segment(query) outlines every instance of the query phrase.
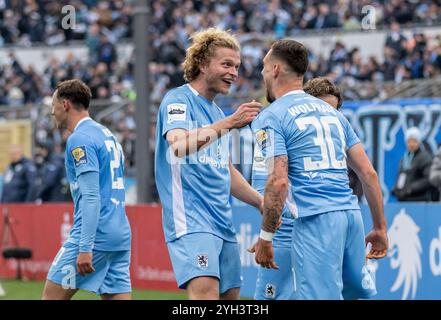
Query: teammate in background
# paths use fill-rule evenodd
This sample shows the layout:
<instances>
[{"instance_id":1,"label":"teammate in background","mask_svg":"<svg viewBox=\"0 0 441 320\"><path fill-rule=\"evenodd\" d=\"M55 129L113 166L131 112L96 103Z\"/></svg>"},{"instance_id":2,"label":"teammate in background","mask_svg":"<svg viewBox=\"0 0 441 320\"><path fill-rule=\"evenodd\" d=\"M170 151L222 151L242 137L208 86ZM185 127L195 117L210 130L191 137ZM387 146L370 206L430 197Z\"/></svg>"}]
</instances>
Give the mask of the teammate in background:
<instances>
[{"instance_id":1,"label":"teammate in background","mask_svg":"<svg viewBox=\"0 0 441 320\"><path fill-rule=\"evenodd\" d=\"M170 91L166 94L160 106L156 135L155 170L156 182L163 208L163 226L167 244L178 286L187 290L189 299L239 299L241 283L241 266L238 245L232 221L232 211L229 199L231 195L257 208L261 209L263 197L255 191L232 165L229 156L229 130L247 125L255 118L260 110L261 104L256 102L242 104L232 116L226 117L213 100L217 94L227 94L232 84L237 80L240 63L240 44L229 32L211 28L192 35L192 44L187 50L183 67L186 84Z\"/></svg>"},{"instance_id":2,"label":"teammate in background","mask_svg":"<svg viewBox=\"0 0 441 320\"><path fill-rule=\"evenodd\" d=\"M338 110L340 110L342 105L343 100L342 95L339 88L326 78L322 77L318 77L310 80L303 86L305 92L326 102ZM349 185L353 192L357 197L360 202L363 195L363 191L362 184L356 173L349 167L348 169Z\"/></svg>"},{"instance_id":3,"label":"teammate in background","mask_svg":"<svg viewBox=\"0 0 441 320\"><path fill-rule=\"evenodd\" d=\"M74 202L74 224L69 236L55 258L49 271L42 299L70 299L80 289L93 291L104 299L131 299L131 286L129 269L130 263L131 231L125 210L124 183L123 179L124 157L121 146L109 130L90 118L88 111L91 94L90 90L82 81L76 79L61 82L53 95L52 112L58 128L67 128L71 133L66 144L66 171Z\"/></svg>"},{"instance_id":4,"label":"teammate in background","mask_svg":"<svg viewBox=\"0 0 441 320\"><path fill-rule=\"evenodd\" d=\"M277 225L288 194L291 199L290 212L297 212L298 218L293 221L292 248L291 254L294 277L294 290L293 299L343 299L343 284L352 284L360 287L347 289L367 289L375 292L374 283L365 267L365 258L381 258L387 254L387 231L380 188L377 176L357 136L343 115L322 101L303 92L302 87L303 77L308 65L307 51L303 45L293 40L277 40L265 57L262 72L267 92L267 100L272 104L262 112L252 124L252 128L268 167L268 179L265 189L262 228L259 239L250 250L255 253L256 262L266 268L279 268L275 262L272 242ZM373 220L373 230L364 238L363 222L357 200L348 184L347 161L361 179ZM365 241L372 244L370 252L365 256Z\"/></svg>"}]
</instances>

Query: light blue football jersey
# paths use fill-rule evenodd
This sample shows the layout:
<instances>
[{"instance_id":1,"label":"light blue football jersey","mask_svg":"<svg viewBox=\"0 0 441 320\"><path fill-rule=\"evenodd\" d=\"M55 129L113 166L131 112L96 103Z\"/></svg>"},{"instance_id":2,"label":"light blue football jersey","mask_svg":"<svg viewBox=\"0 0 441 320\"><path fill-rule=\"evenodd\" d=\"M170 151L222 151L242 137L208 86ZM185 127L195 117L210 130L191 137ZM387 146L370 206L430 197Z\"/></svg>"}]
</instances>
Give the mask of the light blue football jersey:
<instances>
[{"instance_id":1,"label":"light blue football jersey","mask_svg":"<svg viewBox=\"0 0 441 320\"><path fill-rule=\"evenodd\" d=\"M263 195L268 177L268 173L266 164L266 160L258 143L255 143L254 146L253 156L252 175L252 184L253 188ZM290 199L287 199L288 205L285 206L282 212L282 223L276 232L273 238L273 245L276 247L290 247L291 245L292 232L293 220L297 213L295 212L290 212L288 208L290 203ZM261 125L257 119L250 124L253 131L257 124L257 128L261 128ZM266 111L265 108L262 113Z\"/></svg>"},{"instance_id":2,"label":"light blue football jersey","mask_svg":"<svg viewBox=\"0 0 441 320\"><path fill-rule=\"evenodd\" d=\"M288 194L292 201L291 205L297 209L299 217L303 217L328 212L340 210L359 209L357 198L352 194L347 173L346 154L347 150L360 141L347 120L342 114L323 101L301 91L300 90L290 92L276 100L262 112L258 116L253 123L253 131L256 140L265 159L276 156L288 155L288 173L290 184L290 190Z\"/></svg>"},{"instance_id":3,"label":"light blue football jersey","mask_svg":"<svg viewBox=\"0 0 441 320\"><path fill-rule=\"evenodd\" d=\"M225 240L236 242L235 232L232 221L232 211L230 203L229 143L229 133L189 156L177 158L174 154L166 139L167 132L177 128L189 131L195 128L207 126L224 118L225 116L219 107L213 102L200 95L190 85L186 84L168 92L161 103L158 114L156 132L155 171L155 179L163 210L163 225L166 241L169 242L186 234L198 232L206 232L214 234Z\"/></svg>"},{"instance_id":4,"label":"light blue football jersey","mask_svg":"<svg viewBox=\"0 0 441 320\"><path fill-rule=\"evenodd\" d=\"M121 146L111 132L105 127L90 118L84 118L79 122L67 141L65 156L65 163L67 175L74 203L74 224L67 241L79 245L82 226L82 208L81 204L82 198L78 184L78 176L85 172L94 171L99 173L99 180L101 207L94 245L93 249L101 251L115 251L130 250L131 244L131 230L125 210L125 194L123 177L124 157Z\"/></svg>"}]
</instances>

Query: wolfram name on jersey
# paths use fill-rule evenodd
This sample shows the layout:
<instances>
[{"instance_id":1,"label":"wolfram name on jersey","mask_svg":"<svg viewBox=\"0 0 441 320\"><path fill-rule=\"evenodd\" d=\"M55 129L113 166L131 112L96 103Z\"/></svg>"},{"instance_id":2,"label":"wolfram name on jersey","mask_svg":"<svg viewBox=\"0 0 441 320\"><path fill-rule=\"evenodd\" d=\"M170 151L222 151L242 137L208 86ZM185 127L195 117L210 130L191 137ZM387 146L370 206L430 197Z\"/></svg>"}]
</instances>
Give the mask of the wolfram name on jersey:
<instances>
[{"instance_id":1,"label":"wolfram name on jersey","mask_svg":"<svg viewBox=\"0 0 441 320\"><path fill-rule=\"evenodd\" d=\"M320 103L302 103L304 104L297 105L289 108L288 111L292 116L297 116L303 113L316 112L328 113L332 113L335 114L336 110L331 106L326 104Z\"/></svg>"},{"instance_id":2,"label":"wolfram name on jersey","mask_svg":"<svg viewBox=\"0 0 441 320\"><path fill-rule=\"evenodd\" d=\"M253 167L253 179L266 179L266 175L259 160L282 155L288 155L288 173L291 184L288 198L292 195L291 204L300 217L314 215L326 212L341 210L359 209L357 198L353 195L349 185L346 160L347 150L360 141L347 120L342 114L321 100L298 90L288 93L274 102L258 115L252 125L253 132L260 151Z\"/></svg>"}]
</instances>

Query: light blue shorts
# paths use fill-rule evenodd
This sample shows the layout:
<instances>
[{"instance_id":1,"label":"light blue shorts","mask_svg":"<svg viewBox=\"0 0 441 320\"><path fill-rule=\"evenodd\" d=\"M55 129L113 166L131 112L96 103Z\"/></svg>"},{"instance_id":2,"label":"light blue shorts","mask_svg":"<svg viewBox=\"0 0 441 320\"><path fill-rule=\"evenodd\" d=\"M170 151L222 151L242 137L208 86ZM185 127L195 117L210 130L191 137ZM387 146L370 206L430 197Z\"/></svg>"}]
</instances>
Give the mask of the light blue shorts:
<instances>
[{"instance_id":1,"label":"light blue shorts","mask_svg":"<svg viewBox=\"0 0 441 320\"><path fill-rule=\"evenodd\" d=\"M240 288L242 284L241 269L241 265L238 244L235 242L228 242L217 236L210 233L191 233L183 236L167 244L174 272L179 288L185 289L189 281L197 277L206 276L210 276L219 279L219 287L220 293L224 293L230 289L235 288Z\"/></svg>"},{"instance_id":2,"label":"light blue shorts","mask_svg":"<svg viewBox=\"0 0 441 320\"><path fill-rule=\"evenodd\" d=\"M99 295L106 294L118 294L131 292L130 269L130 251L117 251L111 252L94 250L92 262L95 271L82 277L78 272L76 264L79 251L79 246L71 243L65 243L56 256L48 273L47 279L67 289L81 289L94 292Z\"/></svg>"},{"instance_id":3,"label":"light blue shorts","mask_svg":"<svg viewBox=\"0 0 441 320\"><path fill-rule=\"evenodd\" d=\"M293 277L291 257L291 247L280 247L274 246L274 258L276 263L279 267L279 269L269 269L259 266L258 270L254 300L287 300L291 299L293 292Z\"/></svg>"},{"instance_id":4,"label":"light blue shorts","mask_svg":"<svg viewBox=\"0 0 441 320\"><path fill-rule=\"evenodd\" d=\"M361 210L346 210L344 211L337 211L300 218L294 220L293 232L292 261L295 279L293 299L328 299L328 300L369 298L376 294L375 284L365 265L365 238Z\"/></svg>"}]
</instances>

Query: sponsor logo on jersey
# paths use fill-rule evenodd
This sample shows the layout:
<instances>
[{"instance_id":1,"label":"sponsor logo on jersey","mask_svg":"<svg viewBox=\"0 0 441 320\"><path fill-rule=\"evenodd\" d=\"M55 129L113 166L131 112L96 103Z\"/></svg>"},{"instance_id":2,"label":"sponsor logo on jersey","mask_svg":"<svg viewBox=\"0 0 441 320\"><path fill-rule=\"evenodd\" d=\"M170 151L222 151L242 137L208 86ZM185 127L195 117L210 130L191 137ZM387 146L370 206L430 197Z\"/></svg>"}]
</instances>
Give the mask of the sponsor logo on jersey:
<instances>
[{"instance_id":1,"label":"sponsor logo on jersey","mask_svg":"<svg viewBox=\"0 0 441 320\"><path fill-rule=\"evenodd\" d=\"M167 123L171 123L175 121L185 121L186 117L187 104L173 103L167 106Z\"/></svg>"},{"instance_id":2,"label":"sponsor logo on jersey","mask_svg":"<svg viewBox=\"0 0 441 320\"><path fill-rule=\"evenodd\" d=\"M77 166L88 163L87 162L87 157L86 150L85 146L79 146L81 147L74 148L71 152L74 159L75 165Z\"/></svg>"},{"instance_id":3,"label":"sponsor logo on jersey","mask_svg":"<svg viewBox=\"0 0 441 320\"><path fill-rule=\"evenodd\" d=\"M270 140L270 138L268 132L268 128L265 128L258 130L255 134L256 141L262 150L271 145Z\"/></svg>"}]
</instances>

